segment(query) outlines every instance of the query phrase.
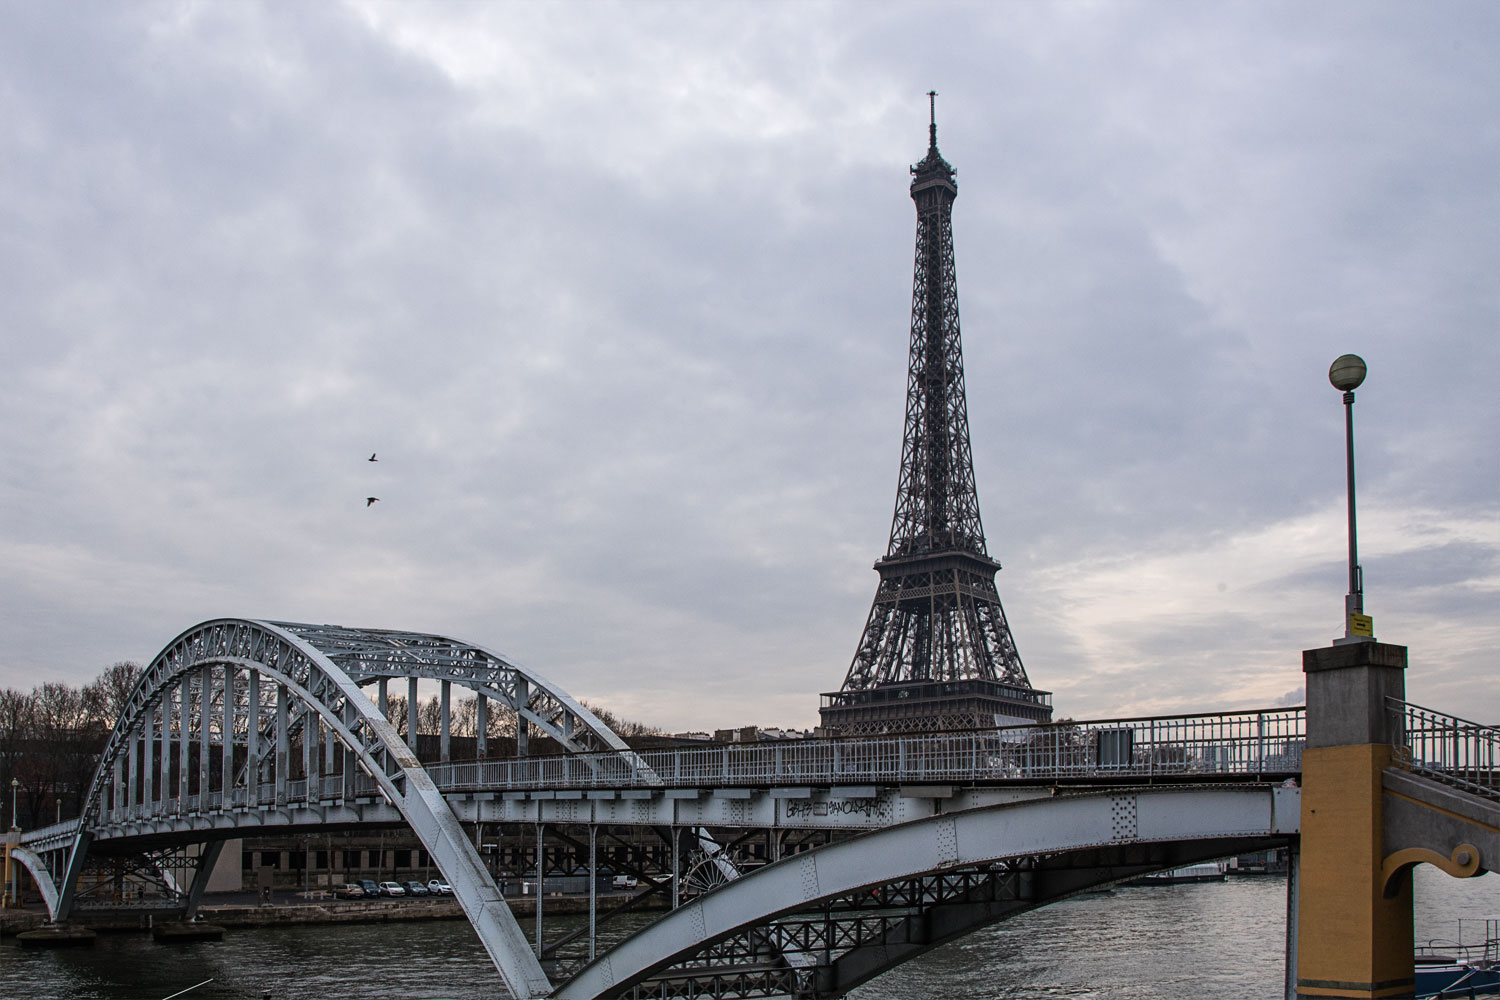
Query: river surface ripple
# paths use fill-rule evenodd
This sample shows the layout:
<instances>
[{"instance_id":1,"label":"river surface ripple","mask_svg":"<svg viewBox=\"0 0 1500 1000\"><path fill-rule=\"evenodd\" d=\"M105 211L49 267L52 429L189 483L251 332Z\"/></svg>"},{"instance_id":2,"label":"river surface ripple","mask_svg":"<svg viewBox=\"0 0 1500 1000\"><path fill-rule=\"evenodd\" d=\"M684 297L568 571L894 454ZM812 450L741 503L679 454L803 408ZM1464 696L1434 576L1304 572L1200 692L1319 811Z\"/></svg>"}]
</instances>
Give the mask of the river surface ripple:
<instances>
[{"instance_id":1,"label":"river surface ripple","mask_svg":"<svg viewBox=\"0 0 1500 1000\"><path fill-rule=\"evenodd\" d=\"M977 1000L1068 997L1131 1000L1177 1000L1186 995L1225 1000L1265 1000L1281 995L1286 895L1283 879L1246 877L1219 884L1119 889L1051 905L988 928L897 968L849 995L856 1000ZM184 1000L349 1000L409 1000L439 997L463 1000L501 1000L505 995L491 964L465 921L230 931L220 943L158 946L145 934L102 935L92 949L24 951L11 938L0 944L0 997L27 1000L90 998L159 1000L209 978L214 981L185 995ZM1417 939L1453 938L1463 917L1466 941L1483 927L1466 921L1500 912L1500 876L1455 880L1424 866L1417 869ZM548 935L564 932L578 920L548 921Z\"/></svg>"}]
</instances>

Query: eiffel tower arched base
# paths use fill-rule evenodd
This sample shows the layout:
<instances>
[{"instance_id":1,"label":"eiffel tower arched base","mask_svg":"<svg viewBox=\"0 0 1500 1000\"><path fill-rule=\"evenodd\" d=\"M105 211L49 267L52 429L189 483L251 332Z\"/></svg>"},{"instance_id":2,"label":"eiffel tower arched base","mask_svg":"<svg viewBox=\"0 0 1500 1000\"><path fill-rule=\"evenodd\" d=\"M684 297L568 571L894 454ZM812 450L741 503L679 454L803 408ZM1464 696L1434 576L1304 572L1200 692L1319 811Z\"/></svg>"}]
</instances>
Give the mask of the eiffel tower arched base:
<instances>
[{"instance_id":1,"label":"eiffel tower arched base","mask_svg":"<svg viewBox=\"0 0 1500 1000\"><path fill-rule=\"evenodd\" d=\"M822 698L820 736L864 736L911 732L968 731L1051 722L1052 712L1049 692L977 679L942 682L905 682L878 684L865 689L823 693Z\"/></svg>"}]
</instances>

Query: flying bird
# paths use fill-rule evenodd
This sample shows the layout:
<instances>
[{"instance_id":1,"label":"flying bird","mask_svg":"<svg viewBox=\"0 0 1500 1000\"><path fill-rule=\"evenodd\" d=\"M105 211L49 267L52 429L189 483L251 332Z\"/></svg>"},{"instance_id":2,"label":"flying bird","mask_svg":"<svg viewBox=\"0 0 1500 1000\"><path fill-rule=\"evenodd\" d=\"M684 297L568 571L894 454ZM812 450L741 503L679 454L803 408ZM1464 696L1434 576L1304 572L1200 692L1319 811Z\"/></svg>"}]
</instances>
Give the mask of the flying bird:
<instances>
[{"instance_id":1,"label":"flying bird","mask_svg":"<svg viewBox=\"0 0 1500 1000\"><path fill-rule=\"evenodd\" d=\"M367 508L372 505L381 499L377 497L366 497L367 504Z\"/></svg>"},{"instance_id":2,"label":"flying bird","mask_svg":"<svg viewBox=\"0 0 1500 1000\"><path fill-rule=\"evenodd\" d=\"M367 461L374 462L378 461L376 455L376 453L372 453L372 454Z\"/></svg>"}]
</instances>

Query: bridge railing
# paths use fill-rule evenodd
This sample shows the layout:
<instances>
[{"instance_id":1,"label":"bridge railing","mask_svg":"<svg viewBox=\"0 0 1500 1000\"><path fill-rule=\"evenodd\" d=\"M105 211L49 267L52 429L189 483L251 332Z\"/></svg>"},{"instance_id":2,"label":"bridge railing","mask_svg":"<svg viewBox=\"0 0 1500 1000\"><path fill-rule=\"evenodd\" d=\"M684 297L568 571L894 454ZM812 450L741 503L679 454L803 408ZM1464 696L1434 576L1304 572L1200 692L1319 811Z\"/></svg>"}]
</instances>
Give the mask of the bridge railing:
<instances>
[{"instance_id":1,"label":"bridge railing","mask_svg":"<svg viewBox=\"0 0 1500 1000\"><path fill-rule=\"evenodd\" d=\"M866 738L772 741L750 744L718 744L637 752L635 762L614 753L427 765L429 776L442 789L532 789L690 786L694 787L1031 781L1101 778L1159 779L1198 775L1277 775L1299 773L1305 733L1305 709L1298 707L1249 712L1031 725L972 732Z\"/></svg>"},{"instance_id":2,"label":"bridge railing","mask_svg":"<svg viewBox=\"0 0 1500 1000\"><path fill-rule=\"evenodd\" d=\"M1387 702L1396 759L1414 772L1488 798L1500 799L1500 727L1478 723L1408 703L1391 697Z\"/></svg>"},{"instance_id":3,"label":"bridge railing","mask_svg":"<svg viewBox=\"0 0 1500 1000\"><path fill-rule=\"evenodd\" d=\"M699 745L664 749L429 764L425 769L436 785L445 791L679 787L740 787L1037 782L1116 779L1146 782L1225 776L1270 777L1300 774L1306 710L1296 707L1244 712L1055 723L966 732L862 738L765 741L759 743ZM382 794L373 778L360 774L347 786L339 775L258 785L123 806L109 811L112 823L144 822L169 814L209 813ZM1428 712L1429 721L1405 726L1408 731L1433 734L1432 746L1451 746L1454 730L1451 719ZM1493 729L1479 767L1443 766L1447 772L1493 775ZM1477 751L1459 750L1463 760L1480 759Z\"/></svg>"},{"instance_id":4,"label":"bridge railing","mask_svg":"<svg viewBox=\"0 0 1500 1000\"><path fill-rule=\"evenodd\" d=\"M70 846L78 829L78 820L74 818L57 823L23 832L21 841L34 850L41 852L60 849Z\"/></svg>"}]
</instances>

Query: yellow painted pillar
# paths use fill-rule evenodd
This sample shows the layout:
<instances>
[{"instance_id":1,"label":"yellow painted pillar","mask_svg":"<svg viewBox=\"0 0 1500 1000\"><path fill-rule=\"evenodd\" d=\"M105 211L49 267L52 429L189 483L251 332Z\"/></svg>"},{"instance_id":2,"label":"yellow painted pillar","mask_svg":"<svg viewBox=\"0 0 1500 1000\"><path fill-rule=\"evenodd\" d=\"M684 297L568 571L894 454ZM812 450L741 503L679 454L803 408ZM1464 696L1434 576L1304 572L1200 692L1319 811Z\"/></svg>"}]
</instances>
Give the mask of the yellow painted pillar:
<instances>
[{"instance_id":1,"label":"yellow painted pillar","mask_svg":"<svg viewBox=\"0 0 1500 1000\"><path fill-rule=\"evenodd\" d=\"M1409 876L1394 898L1384 898L1380 872L1384 855L1381 774L1391 764L1392 744L1386 697L1403 698L1407 648L1378 642L1357 642L1304 651L1304 667L1307 677L1307 744L1303 756L1300 887L1298 905L1296 996L1301 1000L1331 1000L1335 998L1408 998L1414 995L1412 899Z\"/></svg>"}]
</instances>

